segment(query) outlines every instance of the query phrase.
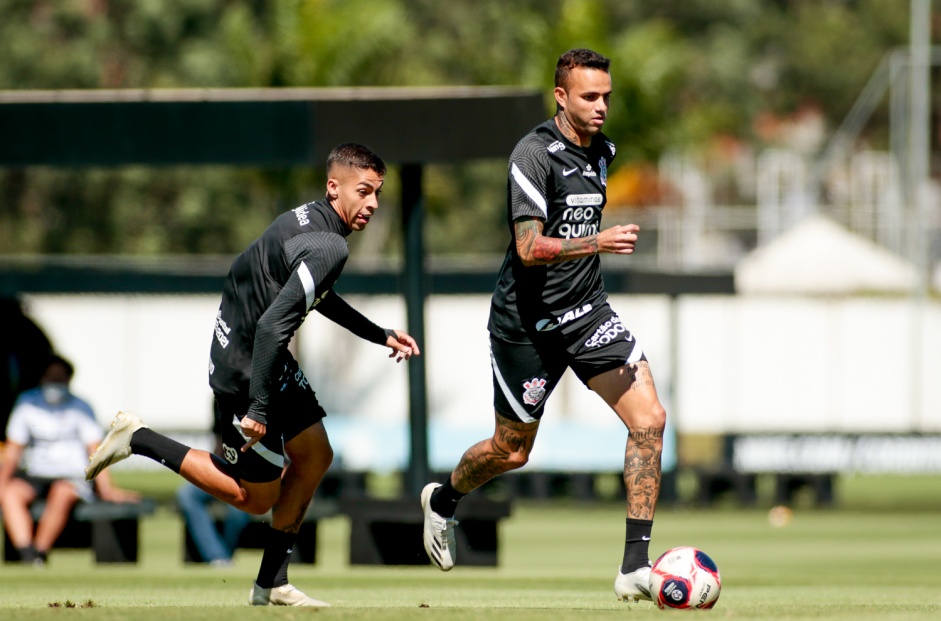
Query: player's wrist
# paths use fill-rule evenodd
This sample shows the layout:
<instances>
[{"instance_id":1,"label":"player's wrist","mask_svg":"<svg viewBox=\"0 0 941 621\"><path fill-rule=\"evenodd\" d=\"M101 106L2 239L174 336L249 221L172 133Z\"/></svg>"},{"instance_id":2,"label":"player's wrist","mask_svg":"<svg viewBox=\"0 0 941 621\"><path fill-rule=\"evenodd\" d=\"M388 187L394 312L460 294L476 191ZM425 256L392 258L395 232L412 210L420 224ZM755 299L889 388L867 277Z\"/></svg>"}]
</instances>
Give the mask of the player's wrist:
<instances>
[{"instance_id":1,"label":"player's wrist","mask_svg":"<svg viewBox=\"0 0 941 621\"><path fill-rule=\"evenodd\" d=\"M267 426L267 419L266 414L262 411L260 407L253 403L246 414L246 418L254 421Z\"/></svg>"}]
</instances>

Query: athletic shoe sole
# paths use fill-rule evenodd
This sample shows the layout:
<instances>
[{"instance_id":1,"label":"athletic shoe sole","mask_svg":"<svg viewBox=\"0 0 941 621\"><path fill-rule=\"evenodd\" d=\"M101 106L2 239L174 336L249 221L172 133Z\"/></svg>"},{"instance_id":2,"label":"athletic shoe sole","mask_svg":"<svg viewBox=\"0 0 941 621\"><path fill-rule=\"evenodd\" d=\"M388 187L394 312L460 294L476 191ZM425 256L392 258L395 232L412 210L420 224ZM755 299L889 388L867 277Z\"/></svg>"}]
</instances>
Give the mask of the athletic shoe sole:
<instances>
[{"instance_id":1,"label":"athletic shoe sole","mask_svg":"<svg viewBox=\"0 0 941 621\"><path fill-rule=\"evenodd\" d=\"M251 606L288 606L321 608L330 606L330 604L310 597L305 594L290 584L268 589L260 587L254 582L248 599Z\"/></svg>"},{"instance_id":2,"label":"athletic shoe sole","mask_svg":"<svg viewBox=\"0 0 941 621\"><path fill-rule=\"evenodd\" d=\"M89 460L89 463L85 470L85 477L87 481L91 481L103 470L109 466L125 459L131 455L130 441L133 433L139 429L147 427L138 417L128 412L118 412L110 427L109 431Z\"/></svg>"},{"instance_id":3,"label":"athletic shoe sole","mask_svg":"<svg viewBox=\"0 0 941 621\"><path fill-rule=\"evenodd\" d=\"M619 566L617 577L614 584L614 588L618 601L633 602L644 600L652 601L649 585L650 579L650 567L641 567L634 571L627 574L622 574Z\"/></svg>"},{"instance_id":4,"label":"athletic shoe sole","mask_svg":"<svg viewBox=\"0 0 941 621\"><path fill-rule=\"evenodd\" d=\"M433 511L430 505L432 492L442 485L435 483L428 483L421 492L421 503L424 515L423 536L423 542L425 551L432 563L442 571L448 571L453 568L456 558L456 546L454 536L454 527L459 523L452 518L444 518ZM445 525L444 529L437 527L436 523ZM441 532L441 537L438 536L437 532Z\"/></svg>"}]
</instances>

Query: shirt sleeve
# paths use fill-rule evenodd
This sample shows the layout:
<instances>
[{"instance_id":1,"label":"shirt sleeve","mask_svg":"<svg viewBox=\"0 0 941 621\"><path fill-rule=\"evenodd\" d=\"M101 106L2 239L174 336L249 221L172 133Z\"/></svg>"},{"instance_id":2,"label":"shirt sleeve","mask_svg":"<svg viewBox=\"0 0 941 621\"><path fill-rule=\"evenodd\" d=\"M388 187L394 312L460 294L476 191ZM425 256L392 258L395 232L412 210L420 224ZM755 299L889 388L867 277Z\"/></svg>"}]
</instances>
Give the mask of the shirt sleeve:
<instances>
[{"instance_id":1,"label":"shirt sleeve","mask_svg":"<svg viewBox=\"0 0 941 621\"><path fill-rule=\"evenodd\" d=\"M286 350L292 336L302 323L308 312L332 285L342 270L348 256L348 248L344 239L335 233L317 232L297 236L286 241L284 246L285 260L294 267L290 277L275 300L261 316L256 327L249 392L251 404L247 415L253 420L267 424L266 411L275 377L277 364Z\"/></svg>"},{"instance_id":2,"label":"shirt sleeve","mask_svg":"<svg viewBox=\"0 0 941 621\"><path fill-rule=\"evenodd\" d=\"M516 146L509 160L508 181L510 200L510 215L513 220L523 217L535 217L545 220L548 215L548 191L550 171L549 158L544 144L531 135L525 138Z\"/></svg>"},{"instance_id":3,"label":"shirt sleeve","mask_svg":"<svg viewBox=\"0 0 941 621\"><path fill-rule=\"evenodd\" d=\"M79 433L83 444L88 445L101 442L104 436L103 430L99 425L94 417L94 413L90 405L82 399L75 398L75 407L80 414L79 419Z\"/></svg>"},{"instance_id":4,"label":"shirt sleeve","mask_svg":"<svg viewBox=\"0 0 941 621\"><path fill-rule=\"evenodd\" d=\"M29 444L30 436L26 412L26 407L20 401L14 408L11 414L7 425L6 434L7 439L17 444L25 446Z\"/></svg>"},{"instance_id":5,"label":"shirt sleeve","mask_svg":"<svg viewBox=\"0 0 941 621\"><path fill-rule=\"evenodd\" d=\"M373 343L384 345L391 331L383 329L371 321L350 305L342 298L334 292L330 292L330 295L325 295L315 307L320 314L348 330L356 336Z\"/></svg>"},{"instance_id":6,"label":"shirt sleeve","mask_svg":"<svg viewBox=\"0 0 941 621\"><path fill-rule=\"evenodd\" d=\"M348 248L345 238L335 233L320 231L298 235L285 241L284 248L285 260L289 265L298 266L303 262L307 267L311 281L316 287L318 293L322 294L331 287L342 270L348 257Z\"/></svg>"},{"instance_id":7,"label":"shirt sleeve","mask_svg":"<svg viewBox=\"0 0 941 621\"><path fill-rule=\"evenodd\" d=\"M308 298L312 299L314 292L312 284L309 294L307 284L302 281L301 273L306 272L306 278L310 278L310 273L303 262L291 275L274 302L263 314L258 322L255 335L249 393L251 404L247 415L253 420L267 424L266 413L277 364L282 353L287 350L290 339L305 317L308 307Z\"/></svg>"}]
</instances>

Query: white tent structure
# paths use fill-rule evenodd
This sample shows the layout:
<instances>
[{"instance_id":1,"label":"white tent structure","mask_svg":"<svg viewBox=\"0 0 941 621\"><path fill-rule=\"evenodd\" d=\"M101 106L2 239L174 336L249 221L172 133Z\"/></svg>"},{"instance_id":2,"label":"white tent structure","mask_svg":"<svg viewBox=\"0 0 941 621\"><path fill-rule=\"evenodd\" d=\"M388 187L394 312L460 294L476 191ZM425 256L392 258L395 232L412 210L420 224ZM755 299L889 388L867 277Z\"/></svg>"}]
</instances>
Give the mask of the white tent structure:
<instances>
[{"instance_id":1,"label":"white tent structure","mask_svg":"<svg viewBox=\"0 0 941 621\"><path fill-rule=\"evenodd\" d=\"M816 214L808 217L770 243L753 251L743 258L734 269L736 292L747 294L792 294L847 295L859 293L907 293L913 290L917 282L917 271L912 264L875 243L853 233L826 217Z\"/></svg>"}]
</instances>

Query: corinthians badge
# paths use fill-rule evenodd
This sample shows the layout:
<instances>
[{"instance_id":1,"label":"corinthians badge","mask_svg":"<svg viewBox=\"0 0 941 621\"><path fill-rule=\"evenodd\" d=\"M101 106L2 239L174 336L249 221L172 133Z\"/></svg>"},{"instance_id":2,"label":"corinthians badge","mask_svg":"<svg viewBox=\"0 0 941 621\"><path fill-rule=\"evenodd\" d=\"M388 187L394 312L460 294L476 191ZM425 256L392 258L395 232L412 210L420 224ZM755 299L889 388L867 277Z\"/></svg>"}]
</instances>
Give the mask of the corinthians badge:
<instances>
[{"instance_id":1,"label":"corinthians badge","mask_svg":"<svg viewBox=\"0 0 941 621\"><path fill-rule=\"evenodd\" d=\"M547 382L543 379L538 377L523 383L524 390L523 395L523 400L526 405L535 405L544 398L546 391L545 386Z\"/></svg>"}]
</instances>

